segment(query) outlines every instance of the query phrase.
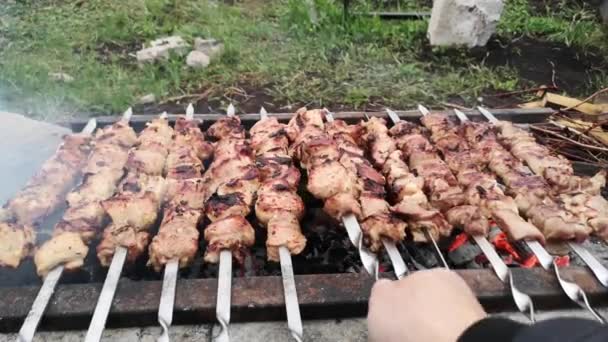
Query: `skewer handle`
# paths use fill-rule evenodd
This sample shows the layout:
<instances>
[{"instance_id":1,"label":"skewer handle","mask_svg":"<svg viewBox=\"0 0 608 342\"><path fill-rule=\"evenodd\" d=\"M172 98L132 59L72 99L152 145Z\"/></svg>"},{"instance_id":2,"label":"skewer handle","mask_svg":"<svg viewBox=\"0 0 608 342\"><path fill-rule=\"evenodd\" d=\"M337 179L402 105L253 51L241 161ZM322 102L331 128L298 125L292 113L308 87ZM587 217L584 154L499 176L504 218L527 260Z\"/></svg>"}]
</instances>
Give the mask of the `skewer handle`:
<instances>
[{"instance_id":1,"label":"skewer handle","mask_svg":"<svg viewBox=\"0 0 608 342\"><path fill-rule=\"evenodd\" d=\"M379 265L378 263L377 256L369 251L363 246L361 229L358 222L356 218L353 214L348 214L342 218L343 224L347 231L349 238L353 244L358 249L360 258L364 268L374 279L378 279L378 269Z\"/></svg>"},{"instance_id":2,"label":"skewer handle","mask_svg":"<svg viewBox=\"0 0 608 342\"><path fill-rule=\"evenodd\" d=\"M179 261L176 259L172 259L165 266L163 283L159 307L158 317L158 321L162 328L163 332L157 341L160 342L169 342L169 328L172 323L176 287L178 270L179 270Z\"/></svg>"},{"instance_id":3,"label":"skewer handle","mask_svg":"<svg viewBox=\"0 0 608 342\"><path fill-rule=\"evenodd\" d=\"M120 246L116 248L116 249L110 266L100 295L88 330L85 338L85 342L100 342L107 319L115 294L116 290L121 274L127 255L127 248Z\"/></svg>"},{"instance_id":4,"label":"skewer handle","mask_svg":"<svg viewBox=\"0 0 608 342\"><path fill-rule=\"evenodd\" d=\"M550 270L551 266L553 262L553 258L541 244L537 241L526 241L526 243L530 249L537 258L542 267L546 270Z\"/></svg>"},{"instance_id":5,"label":"skewer handle","mask_svg":"<svg viewBox=\"0 0 608 342\"><path fill-rule=\"evenodd\" d=\"M571 249L580 257L591 270L594 274L598 280L604 287L608 287L608 269L603 265L584 247L577 243L570 242L568 244Z\"/></svg>"},{"instance_id":6,"label":"skewer handle","mask_svg":"<svg viewBox=\"0 0 608 342\"><path fill-rule=\"evenodd\" d=\"M217 342L226 342L230 341L229 332L231 297L232 265L232 252L229 250L222 250L220 253L220 258L218 278L218 289L216 307L216 317L221 326L221 331L215 340Z\"/></svg>"},{"instance_id":7,"label":"skewer handle","mask_svg":"<svg viewBox=\"0 0 608 342\"><path fill-rule=\"evenodd\" d=\"M64 271L64 265L59 265L50 272L47 275L42 286L39 291L29 312L19 332L18 341L23 342L31 342L35 334L37 328L57 285Z\"/></svg>"},{"instance_id":8,"label":"skewer handle","mask_svg":"<svg viewBox=\"0 0 608 342\"><path fill-rule=\"evenodd\" d=\"M582 308L587 310L593 315L595 319L604 324L606 323L605 319L594 309L592 308L588 299L584 291L576 284L572 282L564 280L561 276L559 272L559 268L557 263L553 262L554 270L557 277L559 283L563 290L572 301L576 303Z\"/></svg>"},{"instance_id":9,"label":"skewer handle","mask_svg":"<svg viewBox=\"0 0 608 342\"><path fill-rule=\"evenodd\" d=\"M385 249L390 259L397 279L402 279L409 271L401 255L394 242L386 239L382 240Z\"/></svg>"},{"instance_id":10,"label":"skewer handle","mask_svg":"<svg viewBox=\"0 0 608 342\"><path fill-rule=\"evenodd\" d=\"M295 341L301 342L303 338L303 329L298 300L291 255L287 247L281 246L279 250L280 261L286 308L288 327Z\"/></svg>"}]
</instances>

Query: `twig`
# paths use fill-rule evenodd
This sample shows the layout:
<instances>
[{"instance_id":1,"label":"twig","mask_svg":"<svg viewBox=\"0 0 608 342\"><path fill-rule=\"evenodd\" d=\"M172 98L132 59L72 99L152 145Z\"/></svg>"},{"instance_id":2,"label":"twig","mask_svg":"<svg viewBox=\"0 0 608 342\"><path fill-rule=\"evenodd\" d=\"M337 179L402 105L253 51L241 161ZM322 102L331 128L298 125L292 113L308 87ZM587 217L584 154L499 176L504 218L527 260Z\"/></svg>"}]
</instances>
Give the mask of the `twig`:
<instances>
[{"instance_id":1,"label":"twig","mask_svg":"<svg viewBox=\"0 0 608 342\"><path fill-rule=\"evenodd\" d=\"M563 109L558 110L561 112L565 112L573 109L583 104L588 102L597 96L603 93L608 91L608 88L604 88L597 91L590 96L585 99L576 105Z\"/></svg>"},{"instance_id":2,"label":"twig","mask_svg":"<svg viewBox=\"0 0 608 342\"><path fill-rule=\"evenodd\" d=\"M540 87L532 88L509 92L501 93L493 95L493 96L498 97L504 97L521 94L532 92L544 91L551 90L555 90L559 89L555 86L542 86Z\"/></svg>"},{"instance_id":3,"label":"twig","mask_svg":"<svg viewBox=\"0 0 608 342\"><path fill-rule=\"evenodd\" d=\"M463 110L471 110L471 108L470 108L456 104L448 102L441 102L439 103L447 107L455 108Z\"/></svg>"},{"instance_id":4,"label":"twig","mask_svg":"<svg viewBox=\"0 0 608 342\"><path fill-rule=\"evenodd\" d=\"M213 88L208 88L205 92L197 94L188 94L167 98L158 104L165 104L169 102L173 102L180 101L186 99L195 98L199 100L206 97L212 92Z\"/></svg>"},{"instance_id":5,"label":"twig","mask_svg":"<svg viewBox=\"0 0 608 342\"><path fill-rule=\"evenodd\" d=\"M608 149L596 146L581 143L566 137L558 133L553 132L549 130L544 129L531 125L530 128L531 129L539 131L561 138L570 142L578 146L591 149L602 151L604 152L608 152Z\"/></svg>"}]
</instances>

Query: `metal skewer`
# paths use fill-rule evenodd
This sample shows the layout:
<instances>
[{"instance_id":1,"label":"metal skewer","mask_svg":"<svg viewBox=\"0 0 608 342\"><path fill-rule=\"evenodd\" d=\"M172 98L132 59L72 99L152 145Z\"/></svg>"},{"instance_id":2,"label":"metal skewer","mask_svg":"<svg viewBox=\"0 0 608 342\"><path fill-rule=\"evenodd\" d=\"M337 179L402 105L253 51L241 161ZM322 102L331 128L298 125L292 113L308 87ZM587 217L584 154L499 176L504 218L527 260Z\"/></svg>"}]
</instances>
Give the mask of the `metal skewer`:
<instances>
[{"instance_id":1,"label":"metal skewer","mask_svg":"<svg viewBox=\"0 0 608 342\"><path fill-rule=\"evenodd\" d=\"M161 295L158 314L158 321L162 328L162 334L157 340L157 342L170 342L169 333L169 328L172 323L177 279L179 268L179 260L175 258L169 261L165 266ZM192 104L189 104L186 110L186 120L190 121L193 120L194 114L194 109Z\"/></svg>"},{"instance_id":2,"label":"metal skewer","mask_svg":"<svg viewBox=\"0 0 608 342\"><path fill-rule=\"evenodd\" d=\"M426 236L431 242L435 250L436 254L439 258L444 268L449 269L449 268L448 264L443 255L436 241L430 232L427 228L424 228L423 230ZM389 117L394 124L395 124L402 120L399 117L395 112L390 109L386 108L386 111Z\"/></svg>"},{"instance_id":3,"label":"metal skewer","mask_svg":"<svg viewBox=\"0 0 608 342\"><path fill-rule=\"evenodd\" d=\"M231 309L231 292L232 270L232 251L224 249L220 251L218 281L218 285L216 307L216 318L221 326L221 330L218 336L213 340L217 342L229 342L230 340L229 329ZM231 102L227 109L227 116L230 117L235 116L235 108Z\"/></svg>"},{"instance_id":4,"label":"metal skewer","mask_svg":"<svg viewBox=\"0 0 608 342\"><path fill-rule=\"evenodd\" d=\"M24 342L28 342L32 341L38 326L58 283L62 276L64 269L64 265L59 265L49 272L45 278L43 283L19 332L18 341ZM92 134L96 128L97 123L95 118L89 120L87 124L81 132L85 134ZM125 115L130 111L130 107L125 114Z\"/></svg>"},{"instance_id":5,"label":"metal skewer","mask_svg":"<svg viewBox=\"0 0 608 342\"><path fill-rule=\"evenodd\" d=\"M287 247L285 246L280 246L279 251L281 270L286 308L288 327L295 341L302 342L303 338L303 328L299 305L291 255ZM263 106L260 110L260 120L268 119L268 113Z\"/></svg>"},{"instance_id":6,"label":"metal skewer","mask_svg":"<svg viewBox=\"0 0 608 342\"><path fill-rule=\"evenodd\" d=\"M128 252L127 248L121 246L117 246L109 268L99 297L91 321L89 328L85 337L85 342L96 342L100 341L102 336L116 291L117 287L126 259ZM166 112L160 115L161 119L168 117Z\"/></svg>"},{"instance_id":7,"label":"metal skewer","mask_svg":"<svg viewBox=\"0 0 608 342\"><path fill-rule=\"evenodd\" d=\"M535 312L532 300L528 295L520 291L515 285L512 273L485 236L480 235L476 236L472 235L472 237L475 242L482 251L488 260L498 278L504 283L509 285L513 299L519 311L528 317L530 321L535 322ZM418 110L425 116L431 113L426 107L421 105L418 105Z\"/></svg>"},{"instance_id":8,"label":"metal skewer","mask_svg":"<svg viewBox=\"0 0 608 342\"><path fill-rule=\"evenodd\" d=\"M379 276L378 271L379 265L378 260L376 255L368 250L363 244L363 240L361 228L354 214L346 214L342 219L342 222L353 245L357 247L361 261L364 267L369 274L377 280ZM383 239L383 243L388 253L394 268L395 274L398 279L402 278L408 271L408 270L395 245L388 241ZM328 110L324 108L327 121L332 122L334 121L333 114ZM388 248L385 246L389 245Z\"/></svg>"},{"instance_id":9,"label":"metal skewer","mask_svg":"<svg viewBox=\"0 0 608 342\"><path fill-rule=\"evenodd\" d=\"M584 248L581 244L573 242L568 242L568 246L578 255L591 270L595 276L598 280L603 286L608 287L608 269L598 261L596 257L591 254L588 250ZM495 124L499 121L490 111L482 107L477 107L480 112L490 123Z\"/></svg>"}]
</instances>

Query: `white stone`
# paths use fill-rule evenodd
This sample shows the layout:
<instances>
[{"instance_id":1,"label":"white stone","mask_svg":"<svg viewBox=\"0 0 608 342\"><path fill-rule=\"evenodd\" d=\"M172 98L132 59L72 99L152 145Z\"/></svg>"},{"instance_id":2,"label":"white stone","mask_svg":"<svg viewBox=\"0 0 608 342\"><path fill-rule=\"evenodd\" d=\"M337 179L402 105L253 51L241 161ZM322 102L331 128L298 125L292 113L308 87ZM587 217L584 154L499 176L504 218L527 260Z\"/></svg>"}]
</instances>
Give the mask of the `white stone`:
<instances>
[{"instance_id":1,"label":"white stone","mask_svg":"<svg viewBox=\"0 0 608 342\"><path fill-rule=\"evenodd\" d=\"M188 55L186 59L186 64L191 67L196 68L203 68L207 67L210 63L210 58L204 53L200 51L194 50L188 54Z\"/></svg>"},{"instance_id":2,"label":"white stone","mask_svg":"<svg viewBox=\"0 0 608 342\"><path fill-rule=\"evenodd\" d=\"M50 73L48 74L50 78L50 79L60 82L69 83L74 81L74 77L71 76L71 75L64 73Z\"/></svg>"},{"instance_id":3,"label":"white stone","mask_svg":"<svg viewBox=\"0 0 608 342\"><path fill-rule=\"evenodd\" d=\"M145 104L154 103L156 100L155 94L151 93L140 97L138 100L138 103L141 104Z\"/></svg>"},{"instance_id":4,"label":"white stone","mask_svg":"<svg viewBox=\"0 0 608 342\"><path fill-rule=\"evenodd\" d=\"M428 32L431 45L442 46L460 46L464 45L469 47L478 46L484 46L495 31L504 6L504 2L500 0L435 0L433 6Z\"/></svg>"},{"instance_id":5,"label":"white stone","mask_svg":"<svg viewBox=\"0 0 608 342\"><path fill-rule=\"evenodd\" d=\"M224 45L215 39L211 39L195 38L194 43L194 50L196 50L204 53L212 59L219 57L223 53L224 49Z\"/></svg>"},{"instance_id":6,"label":"white stone","mask_svg":"<svg viewBox=\"0 0 608 342\"><path fill-rule=\"evenodd\" d=\"M166 59L169 57L171 52L181 55L185 54L189 47L189 46L180 36L172 36L170 37L160 38L151 42L149 47L143 49L136 52L136 57L139 63L148 62L153 62L162 59Z\"/></svg>"}]
</instances>

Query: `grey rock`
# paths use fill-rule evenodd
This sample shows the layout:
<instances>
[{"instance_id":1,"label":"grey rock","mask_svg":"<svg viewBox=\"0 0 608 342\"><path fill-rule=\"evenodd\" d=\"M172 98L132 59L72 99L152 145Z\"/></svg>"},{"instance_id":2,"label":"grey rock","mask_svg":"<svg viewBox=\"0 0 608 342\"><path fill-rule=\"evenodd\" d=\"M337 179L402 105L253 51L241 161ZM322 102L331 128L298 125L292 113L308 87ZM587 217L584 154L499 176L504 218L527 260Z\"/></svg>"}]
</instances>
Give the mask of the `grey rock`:
<instances>
[{"instance_id":1,"label":"grey rock","mask_svg":"<svg viewBox=\"0 0 608 342\"><path fill-rule=\"evenodd\" d=\"M203 52L195 50L192 50L188 55L186 59L186 64L191 67L194 68L203 68L207 67L210 63L210 59L208 55L207 55Z\"/></svg>"},{"instance_id":2,"label":"grey rock","mask_svg":"<svg viewBox=\"0 0 608 342\"><path fill-rule=\"evenodd\" d=\"M143 49L136 52L136 57L139 63L154 62L163 59L167 59L172 52L179 55L183 55L189 50L189 44L180 37L178 36L172 36L170 37L160 38L151 42L149 47Z\"/></svg>"},{"instance_id":3,"label":"grey rock","mask_svg":"<svg viewBox=\"0 0 608 342\"><path fill-rule=\"evenodd\" d=\"M71 75L64 73L49 73L48 75L51 80L60 82L69 83L74 81L75 79Z\"/></svg>"},{"instance_id":4,"label":"grey rock","mask_svg":"<svg viewBox=\"0 0 608 342\"><path fill-rule=\"evenodd\" d=\"M428 30L428 34L431 44L437 46L484 46L495 31L504 6L504 2L500 0L436 0L434 2Z\"/></svg>"},{"instance_id":5,"label":"grey rock","mask_svg":"<svg viewBox=\"0 0 608 342\"><path fill-rule=\"evenodd\" d=\"M608 27L608 0L603 0L600 6L600 12L604 25L607 25Z\"/></svg>"},{"instance_id":6,"label":"grey rock","mask_svg":"<svg viewBox=\"0 0 608 342\"><path fill-rule=\"evenodd\" d=\"M148 104L156 102L156 98L154 94L152 93L148 94L147 94L140 97L137 101L140 104Z\"/></svg>"},{"instance_id":7,"label":"grey rock","mask_svg":"<svg viewBox=\"0 0 608 342\"><path fill-rule=\"evenodd\" d=\"M212 59L214 59L222 55L224 50L224 45L215 39L211 39L195 38L194 43L194 50L199 51L204 53Z\"/></svg>"}]
</instances>

